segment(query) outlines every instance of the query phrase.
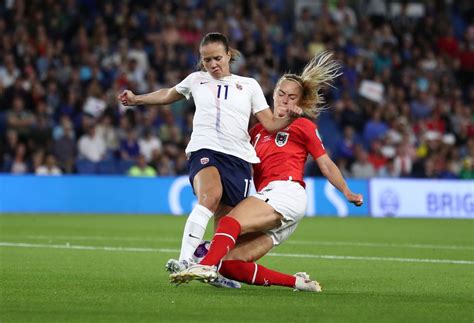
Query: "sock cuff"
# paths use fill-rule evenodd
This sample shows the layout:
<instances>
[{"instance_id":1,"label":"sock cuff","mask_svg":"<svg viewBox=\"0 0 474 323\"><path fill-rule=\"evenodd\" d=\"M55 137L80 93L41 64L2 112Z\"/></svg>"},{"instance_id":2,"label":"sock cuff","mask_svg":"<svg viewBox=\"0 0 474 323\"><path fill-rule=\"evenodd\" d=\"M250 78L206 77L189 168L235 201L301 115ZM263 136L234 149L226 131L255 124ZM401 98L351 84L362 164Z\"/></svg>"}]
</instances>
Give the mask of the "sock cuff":
<instances>
[{"instance_id":1,"label":"sock cuff","mask_svg":"<svg viewBox=\"0 0 474 323\"><path fill-rule=\"evenodd\" d=\"M218 229L217 227L216 233L226 233L231 235L236 238L240 235L241 230L241 226L239 222L234 218L229 216L223 216L219 222Z\"/></svg>"},{"instance_id":2,"label":"sock cuff","mask_svg":"<svg viewBox=\"0 0 474 323\"><path fill-rule=\"evenodd\" d=\"M210 210L204 206L199 204L196 204L193 209L197 210L197 211L203 215L207 216L209 220L213 215L214 213Z\"/></svg>"},{"instance_id":3,"label":"sock cuff","mask_svg":"<svg viewBox=\"0 0 474 323\"><path fill-rule=\"evenodd\" d=\"M196 204L192 211L191 212L188 217L187 223L194 223L198 225L205 230L209 221L212 216L212 212L202 205Z\"/></svg>"}]
</instances>

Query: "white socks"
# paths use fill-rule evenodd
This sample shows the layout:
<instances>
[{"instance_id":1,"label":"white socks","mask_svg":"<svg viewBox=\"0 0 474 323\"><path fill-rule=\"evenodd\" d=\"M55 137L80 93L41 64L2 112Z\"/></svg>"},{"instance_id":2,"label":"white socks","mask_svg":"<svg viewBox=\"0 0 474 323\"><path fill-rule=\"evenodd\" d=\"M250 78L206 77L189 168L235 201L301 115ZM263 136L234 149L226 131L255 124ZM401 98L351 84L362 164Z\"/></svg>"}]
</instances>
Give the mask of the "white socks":
<instances>
[{"instance_id":1,"label":"white socks","mask_svg":"<svg viewBox=\"0 0 474 323\"><path fill-rule=\"evenodd\" d=\"M196 204L195 206L189 215L185 226L182 241L181 249L179 259L180 261L184 260L188 261L191 260L195 250L201 242L201 241L204 236L207 225L210 219L214 215L211 211L202 205Z\"/></svg>"}]
</instances>

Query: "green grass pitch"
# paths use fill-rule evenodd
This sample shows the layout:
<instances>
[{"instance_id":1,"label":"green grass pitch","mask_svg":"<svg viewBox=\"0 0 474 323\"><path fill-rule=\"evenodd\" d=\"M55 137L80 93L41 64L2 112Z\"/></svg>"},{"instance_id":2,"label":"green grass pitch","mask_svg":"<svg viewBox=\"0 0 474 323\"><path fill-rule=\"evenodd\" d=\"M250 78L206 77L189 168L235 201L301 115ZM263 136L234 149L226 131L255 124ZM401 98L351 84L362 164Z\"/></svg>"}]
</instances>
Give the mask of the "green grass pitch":
<instances>
[{"instance_id":1,"label":"green grass pitch","mask_svg":"<svg viewBox=\"0 0 474 323\"><path fill-rule=\"evenodd\" d=\"M265 266L292 274L299 271L306 271L323 285L323 293L293 292L290 288L249 286L244 284L241 289L221 289L197 282L179 286L170 285L164 267L168 258L177 257L185 217L121 215L1 215L0 220L0 322L257 322L474 322L474 220L338 218L307 218L300 224L292 238L259 261Z\"/></svg>"}]
</instances>

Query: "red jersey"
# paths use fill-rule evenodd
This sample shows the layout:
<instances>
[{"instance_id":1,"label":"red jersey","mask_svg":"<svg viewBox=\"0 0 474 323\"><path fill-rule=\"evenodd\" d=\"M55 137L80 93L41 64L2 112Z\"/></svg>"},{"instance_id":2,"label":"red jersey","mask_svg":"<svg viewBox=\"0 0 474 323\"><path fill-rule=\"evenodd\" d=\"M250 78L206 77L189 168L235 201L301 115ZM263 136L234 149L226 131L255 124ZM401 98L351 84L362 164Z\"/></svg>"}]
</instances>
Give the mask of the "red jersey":
<instances>
[{"instance_id":1,"label":"red jersey","mask_svg":"<svg viewBox=\"0 0 474 323\"><path fill-rule=\"evenodd\" d=\"M273 181L280 180L290 180L298 182L304 187L306 186L303 180L304 172L304 167L308 154L311 154L315 160L319 157L326 153L315 124L309 120L304 118L298 118L289 126L276 133L271 134L260 124L258 124L250 130L251 142L255 148L257 155L261 161L259 164L254 164L254 183L258 192Z\"/></svg>"}]
</instances>

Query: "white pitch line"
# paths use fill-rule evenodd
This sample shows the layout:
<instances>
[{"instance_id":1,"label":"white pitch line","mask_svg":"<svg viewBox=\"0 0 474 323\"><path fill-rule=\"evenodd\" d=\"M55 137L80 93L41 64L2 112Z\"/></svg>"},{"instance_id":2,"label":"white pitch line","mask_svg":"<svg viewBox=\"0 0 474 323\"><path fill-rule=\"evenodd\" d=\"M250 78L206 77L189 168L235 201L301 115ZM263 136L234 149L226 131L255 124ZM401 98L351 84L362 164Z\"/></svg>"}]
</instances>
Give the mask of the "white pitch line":
<instances>
[{"instance_id":1,"label":"white pitch line","mask_svg":"<svg viewBox=\"0 0 474 323\"><path fill-rule=\"evenodd\" d=\"M388 257L380 257L358 256L348 256L326 255L298 254L271 253L269 252L269 256L283 257L306 258L328 259L333 260L357 260L380 261L405 262L426 263L436 263L457 264L474 265L474 261L464 260L435 259L404 258Z\"/></svg>"},{"instance_id":2,"label":"white pitch line","mask_svg":"<svg viewBox=\"0 0 474 323\"><path fill-rule=\"evenodd\" d=\"M385 257L344 256L332 255L297 254L275 253L268 253L269 256L279 257L300 258L308 258L334 260L355 260L378 261L386 261L412 263L442 263L451 264L474 265L474 261L464 260L432 259L407 258ZM65 244L64 245L19 243L5 242L0 242L0 247L38 248L57 249L91 250L111 251L140 252L174 253L178 253L180 251L176 249L137 248L139 247L120 247L98 246L85 246Z\"/></svg>"},{"instance_id":3,"label":"white pitch line","mask_svg":"<svg viewBox=\"0 0 474 323\"><path fill-rule=\"evenodd\" d=\"M440 249L463 250L473 250L474 246L462 246L444 245L422 244L398 244L378 243L360 242L356 242L332 241L302 241L292 240L285 243L291 244L306 245L314 245L337 246L348 246L371 247L378 247L406 248L425 249Z\"/></svg>"},{"instance_id":4,"label":"white pitch line","mask_svg":"<svg viewBox=\"0 0 474 323\"><path fill-rule=\"evenodd\" d=\"M21 237L29 239L38 240L68 240L85 241L89 240L102 241L147 241L170 242L175 242L182 241L175 238L168 238L146 237L129 237L107 236L57 236L37 235L31 236L33 235L22 236L14 235L2 236L5 237L14 237L16 238Z\"/></svg>"},{"instance_id":5,"label":"white pitch line","mask_svg":"<svg viewBox=\"0 0 474 323\"><path fill-rule=\"evenodd\" d=\"M421 249L437 249L460 250L474 250L474 246L439 245L427 244L398 244L380 243L362 242L340 241L312 241L290 240L285 242L285 244L306 245L337 246L362 247L387 248L398 248ZM112 236L108 237L104 236L59 236L37 235L17 236L19 235L3 235L4 238L24 238L38 240L60 240L85 241L89 240L104 241L147 241L170 242L180 242L181 240L174 238L144 237L122 237Z\"/></svg>"},{"instance_id":6,"label":"white pitch line","mask_svg":"<svg viewBox=\"0 0 474 323\"><path fill-rule=\"evenodd\" d=\"M20 243L4 242L0 242L0 247L9 247L32 248L62 249L87 250L112 251L140 252L177 253L180 251L177 249L168 249L164 248L160 249L152 248L125 247L94 246L88 246L72 245L68 243L60 245L56 244L40 244Z\"/></svg>"}]
</instances>

